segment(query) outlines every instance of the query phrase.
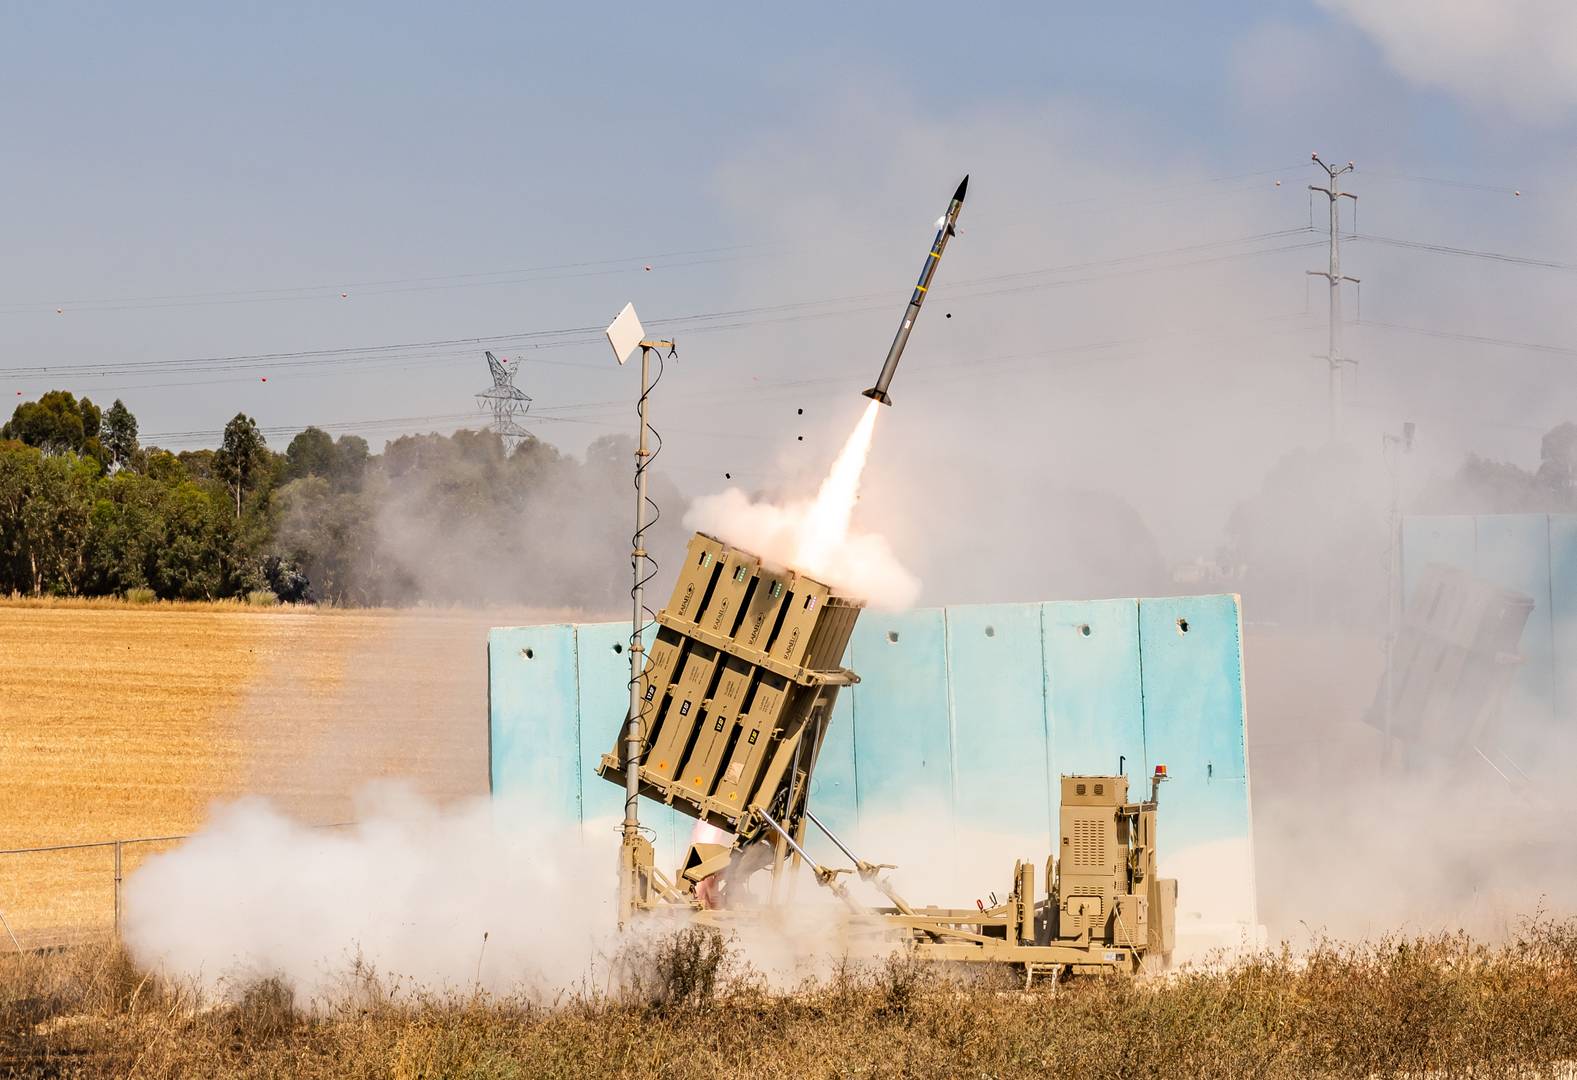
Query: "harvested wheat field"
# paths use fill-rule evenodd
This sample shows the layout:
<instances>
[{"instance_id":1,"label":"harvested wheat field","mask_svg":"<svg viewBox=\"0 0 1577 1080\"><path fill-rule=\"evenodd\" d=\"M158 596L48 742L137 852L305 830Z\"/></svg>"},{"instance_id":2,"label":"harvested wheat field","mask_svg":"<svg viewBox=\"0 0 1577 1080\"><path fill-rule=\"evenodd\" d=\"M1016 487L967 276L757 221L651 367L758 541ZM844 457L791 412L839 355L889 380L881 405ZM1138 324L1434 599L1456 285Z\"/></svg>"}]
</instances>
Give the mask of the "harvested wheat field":
<instances>
[{"instance_id":1,"label":"harvested wheat field","mask_svg":"<svg viewBox=\"0 0 1577 1080\"><path fill-rule=\"evenodd\" d=\"M116 602L0 602L0 850L183 834L199 827L212 801L250 793L274 798L301 820L329 824L353 816L353 793L370 779L398 776L441 802L486 791L486 631L493 624L556 620L564 614L532 611L351 610L249 607L238 604L127 605ZM0 914L20 940L43 942L101 931L113 924L115 849L108 846L0 857ZM123 845L123 874L167 843Z\"/></svg>"}]
</instances>

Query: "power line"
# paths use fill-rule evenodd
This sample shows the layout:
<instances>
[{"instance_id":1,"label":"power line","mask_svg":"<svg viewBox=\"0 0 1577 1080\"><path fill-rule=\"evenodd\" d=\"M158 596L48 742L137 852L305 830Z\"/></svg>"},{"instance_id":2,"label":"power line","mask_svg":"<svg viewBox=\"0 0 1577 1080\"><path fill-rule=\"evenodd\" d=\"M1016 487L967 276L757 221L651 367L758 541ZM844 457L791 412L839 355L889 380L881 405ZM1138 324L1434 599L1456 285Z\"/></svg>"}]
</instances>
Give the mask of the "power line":
<instances>
[{"instance_id":1,"label":"power line","mask_svg":"<svg viewBox=\"0 0 1577 1080\"><path fill-rule=\"evenodd\" d=\"M1105 202L1114 196L1123 200L1121 206L1126 209L1134 205L1148 205L1134 203L1126 196L1147 191L1162 190L1172 192L1204 187L1216 188L1225 183L1278 175L1301 167L1301 162L1290 165L1204 178L1198 180L1164 184L1135 189L1119 190L1108 193L1048 203L1051 207L1062 207Z\"/></svg>"},{"instance_id":2,"label":"power line","mask_svg":"<svg viewBox=\"0 0 1577 1080\"><path fill-rule=\"evenodd\" d=\"M1577 270L1577 264L1434 243L1368 234L1349 237L1356 241L1377 243L1393 247L1488 260L1515 265L1569 272Z\"/></svg>"},{"instance_id":3,"label":"power line","mask_svg":"<svg viewBox=\"0 0 1577 1080\"><path fill-rule=\"evenodd\" d=\"M382 359L404 363L436 355L436 350L510 345L534 349L530 362L599 370L606 366L553 360L536 356L541 349L578 346L599 340L603 326L580 326L493 335L368 346L285 351L266 353L76 365L30 365L0 368L0 378L31 379L50 377L88 378L120 375L197 373L267 366L273 369L339 366L365 366ZM967 298L1081 284L1127 275L1267 255L1310 245L1294 244L1229 253L1151 267L1132 264L1307 233L1302 227L1224 239L1126 256L1036 269L958 282L944 289L947 294ZM701 313L651 320L653 324L693 333L855 313L890 301L890 293L882 292ZM1112 272L1048 281L1028 281L1087 269L1108 269Z\"/></svg>"},{"instance_id":4,"label":"power line","mask_svg":"<svg viewBox=\"0 0 1577 1080\"><path fill-rule=\"evenodd\" d=\"M1365 178L1373 177L1484 192L1522 197L1525 193L1522 189L1501 185L1487 184L1413 174L1395 173L1366 167L1364 171Z\"/></svg>"},{"instance_id":5,"label":"power line","mask_svg":"<svg viewBox=\"0 0 1577 1080\"><path fill-rule=\"evenodd\" d=\"M971 288L1089 269L1121 267L1141 260L1194 254L1226 246L1234 246L1298 235L1308 234L1311 230L1304 225L1291 228L1268 231L1240 237L1207 241L1150 252L1037 269L963 280L955 283L946 291L957 292Z\"/></svg>"},{"instance_id":6,"label":"power line","mask_svg":"<svg viewBox=\"0 0 1577 1080\"><path fill-rule=\"evenodd\" d=\"M340 283L116 298L78 299L0 304L0 314L14 314L49 308L100 311L313 299L318 300L340 299L346 290L356 290L358 294L384 295L391 293L512 284L640 271L661 264L663 260L687 258L692 261L665 264L671 268L758 257L774 245L750 244L565 263L497 271L339 282ZM727 253L757 251L750 255Z\"/></svg>"},{"instance_id":7,"label":"power line","mask_svg":"<svg viewBox=\"0 0 1577 1080\"><path fill-rule=\"evenodd\" d=\"M469 423L479 426L470 430L480 430L485 417L472 412L297 425L260 426L259 431L267 438L280 438L297 434L309 427L340 434L386 431L409 433L425 428L449 426L462 427ZM217 443L222 437L222 430L197 430L184 432L149 433L143 439L150 445L180 446L198 443ZM586 425L623 431L627 424L618 420L583 417L552 416L533 413L536 421ZM676 429L681 433L697 437L753 441L764 441L767 437L755 432L724 432L694 429Z\"/></svg>"},{"instance_id":8,"label":"power line","mask_svg":"<svg viewBox=\"0 0 1577 1080\"><path fill-rule=\"evenodd\" d=\"M1577 347L1514 340L1454 331L1369 320L1358 320L1356 325L1400 332L1440 339L1563 356L1577 356Z\"/></svg>"},{"instance_id":9,"label":"power line","mask_svg":"<svg viewBox=\"0 0 1577 1080\"><path fill-rule=\"evenodd\" d=\"M1067 356L1085 355L1097 358L1123 349L1191 338L1198 344L1211 344L1244 339L1242 334L1227 335L1209 332L1237 326L1258 327L1307 319L1306 312L1290 312L1249 320L1240 320L1156 334L1091 341L1047 349L946 362L938 361L916 364L916 382L931 383L973 379L981 369L1018 365ZM671 400L693 405L732 403L748 397L754 401L789 400L814 387L847 387L847 373L833 375L772 380L678 396ZM296 433L309 426L340 433L483 422L484 416L477 413L448 413L297 425L280 425L259 427L266 436L275 438ZM616 414L628 409L627 400L618 399L564 404L534 410L532 416L538 421L581 424L622 429L626 424L615 416L567 416L568 412L607 410ZM223 433L216 429L145 433L144 439L174 444L197 441L217 441ZM769 438L759 433L735 433L691 430L685 434L732 439L763 440Z\"/></svg>"},{"instance_id":10,"label":"power line","mask_svg":"<svg viewBox=\"0 0 1577 1080\"><path fill-rule=\"evenodd\" d=\"M114 311L152 308L308 300L333 301L346 291L379 295L391 293L518 284L527 282L640 271L663 260L686 259L691 261L667 264L669 269L765 256L769 251L802 250L777 243L756 243L681 250L595 260L584 260L495 271L354 280L323 281L313 284L118 297L74 298L0 304L0 314L15 314L61 308L83 311ZM1048 203L1053 208L1106 202L1125 211L1157 202L1135 202L1132 197L1152 191L1166 191L1176 197L1166 201L1181 201L1188 196L1175 196L1179 190L1257 179L1287 171L1295 166L1252 170L1171 184L1124 189Z\"/></svg>"}]
</instances>

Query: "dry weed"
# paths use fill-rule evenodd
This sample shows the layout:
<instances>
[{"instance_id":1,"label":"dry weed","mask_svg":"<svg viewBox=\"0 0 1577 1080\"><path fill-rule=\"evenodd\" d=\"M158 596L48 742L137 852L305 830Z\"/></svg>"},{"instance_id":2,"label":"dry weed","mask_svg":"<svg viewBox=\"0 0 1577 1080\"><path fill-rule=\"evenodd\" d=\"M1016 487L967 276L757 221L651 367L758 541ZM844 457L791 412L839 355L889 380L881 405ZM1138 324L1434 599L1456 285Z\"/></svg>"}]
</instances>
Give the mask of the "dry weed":
<instances>
[{"instance_id":1,"label":"dry weed","mask_svg":"<svg viewBox=\"0 0 1577 1080\"><path fill-rule=\"evenodd\" d=\"M1577 1054L1577 924L1535 917L1517 940L1496 948L1453 935L1363 943L1322 942L1303 956L1282 950L1148 980L1093 979L1026 993L988 975L967 977L898 960L877 968L842 967L829 980L788 993L767 992L711 933L683 933L650 949L653 979L644 995L581 992L553 1006L480 994L414 995L357 993L302 1009L284 984L268 980L216 1003L138 973L117 950L102 947L10 958L0 964L0 1067L20 1076L253 1077L694 1077L919 1076L1176 1077L1457 1077L1562 1075Z\"/></svg>"}]
</instances>

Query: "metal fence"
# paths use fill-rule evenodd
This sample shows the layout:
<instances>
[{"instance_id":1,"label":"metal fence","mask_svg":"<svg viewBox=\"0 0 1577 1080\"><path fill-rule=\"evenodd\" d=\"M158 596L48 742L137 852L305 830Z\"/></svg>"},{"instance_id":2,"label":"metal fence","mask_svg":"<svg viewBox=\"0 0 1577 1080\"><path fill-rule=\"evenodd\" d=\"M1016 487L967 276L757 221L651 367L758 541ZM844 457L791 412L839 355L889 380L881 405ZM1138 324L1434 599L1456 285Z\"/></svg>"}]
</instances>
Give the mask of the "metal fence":
<instances>
[{"instance_id":1,"label":"metal fence","mask_svg":"<svg viewBox=\"0 0 1577 1080\"><path fill-rule=\"evenodd\" d=\"M59 945L120 933L124 879L148 858L187 838L186 834L0 850L0 927L7 942L18 950Z\"/></svg>"},{"instance_id":2,"label":"metal fence","mask_svg":"<svg viewBox=\"0 0 1577 1080\"><path fill-rule=\"evenodd\" d=\"M191 834L181 834L0 850L0 948L14 948L19 951L67 945L119 935L122 926L124 881L149 858L171 848ZM335 822L317 828L342 828L352 823Z\"/></svg>"}]
</instances>

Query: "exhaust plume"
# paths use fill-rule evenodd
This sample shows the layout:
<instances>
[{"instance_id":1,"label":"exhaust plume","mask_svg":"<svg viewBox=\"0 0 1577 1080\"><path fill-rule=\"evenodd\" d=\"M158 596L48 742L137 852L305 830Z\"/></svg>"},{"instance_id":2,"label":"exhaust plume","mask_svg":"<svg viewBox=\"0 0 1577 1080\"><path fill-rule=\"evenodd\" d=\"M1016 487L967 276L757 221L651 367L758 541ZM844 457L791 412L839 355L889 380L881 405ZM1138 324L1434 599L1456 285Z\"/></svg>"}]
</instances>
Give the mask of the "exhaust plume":
<instances>
[{"instance_id":1,"label":"exhaust plume","mask_svg":"<svg viewBox=\"0 0 1577 1080\"><path fill-rule=\"evenodd\" d=\"M813 572L826 566L833 553L846 541L862 475L873 437L879 402L872 400L819 489L802 525L794 564Z\"/></svg>"},{"instance_id":2,"label":"exhaust plume","mask_svg":"<svg viewBox=\"0 0 1577 1080\"><path fill-rule=\"evenodd\" d=\"M798 569L848 594L887 608L911 607L919 593L921 583L900 564L884 537L852 529L852 516L859 499L860 482L871 447L879 403L871 400L813 499L780 504L754 501L737 488L696 499L685 519L686 525L747 549L769 562Z\"/></svg>"}]
</instances>

